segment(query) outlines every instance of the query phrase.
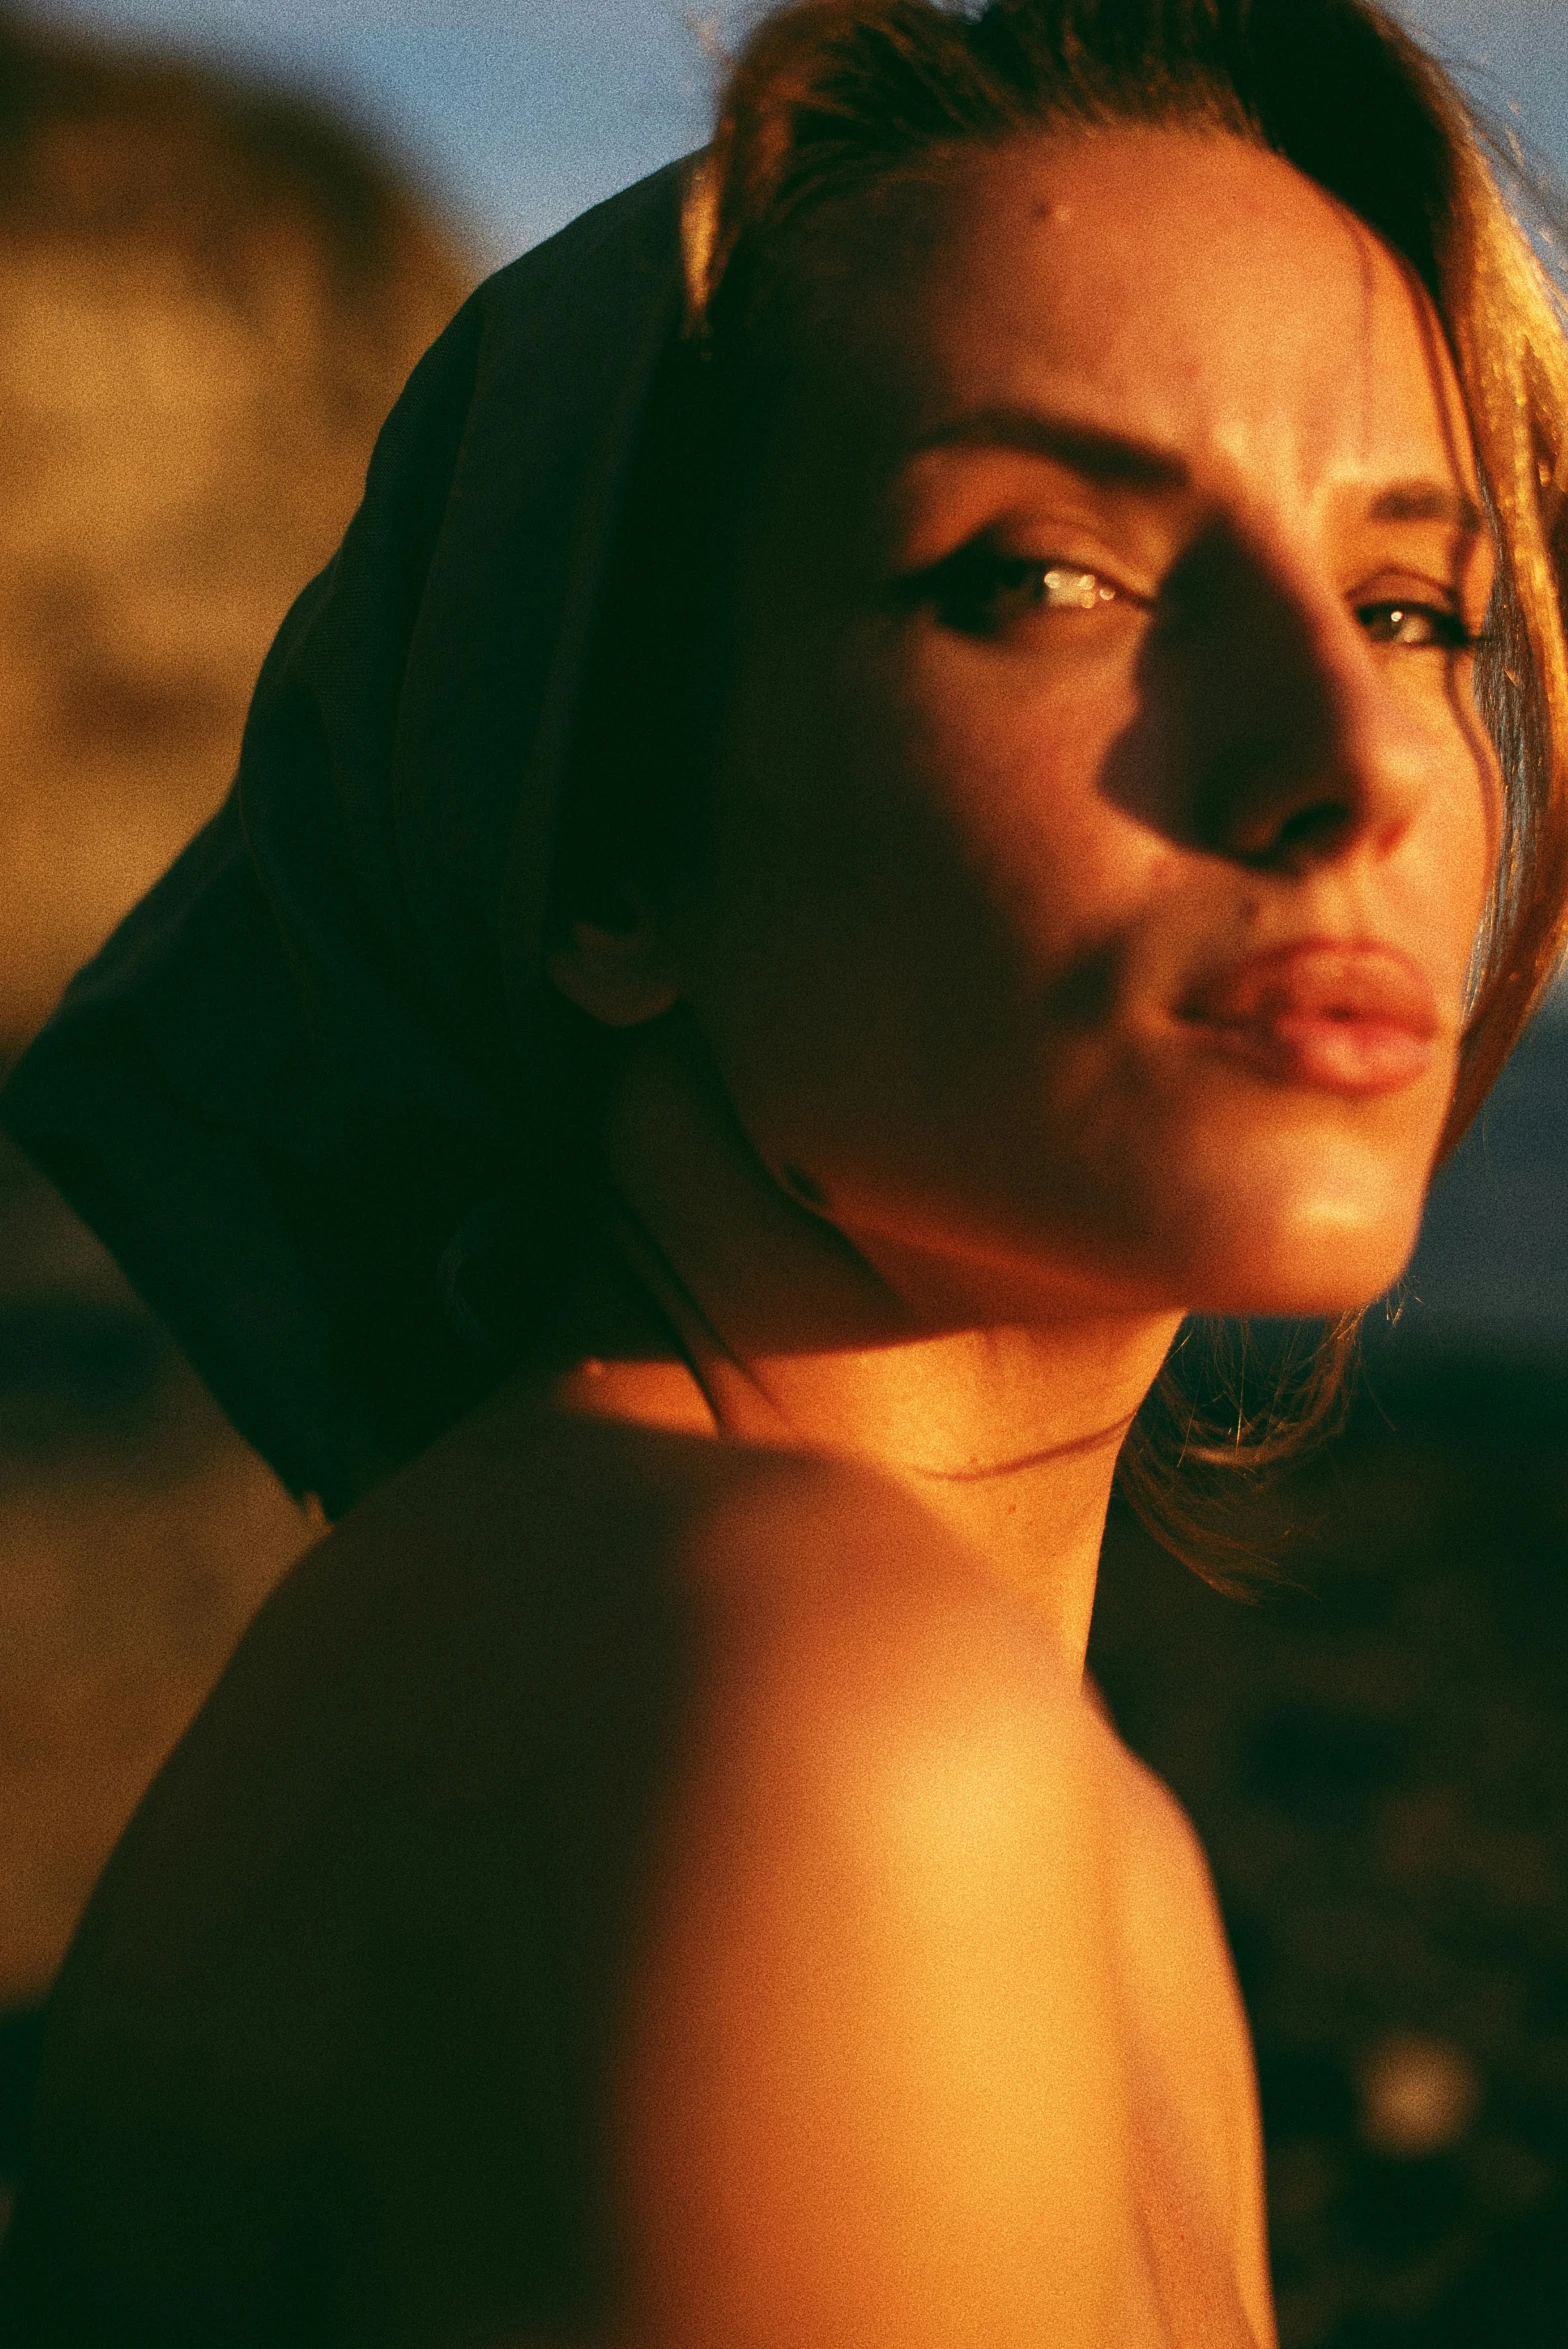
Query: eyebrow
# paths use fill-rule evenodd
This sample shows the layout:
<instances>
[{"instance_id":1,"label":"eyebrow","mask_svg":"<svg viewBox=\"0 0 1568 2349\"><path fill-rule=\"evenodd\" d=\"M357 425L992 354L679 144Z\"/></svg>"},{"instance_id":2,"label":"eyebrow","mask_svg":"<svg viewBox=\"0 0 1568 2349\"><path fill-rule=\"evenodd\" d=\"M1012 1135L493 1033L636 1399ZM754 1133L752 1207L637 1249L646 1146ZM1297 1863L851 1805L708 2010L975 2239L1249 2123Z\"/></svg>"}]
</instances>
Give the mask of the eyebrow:
<instances>
[{"instance_id":1,"label":"eyebrow","mask_svg":"<svg viewBox=\"0 0 1568 2349\"><path fill-rule=\"evenodd\" d=\"M1004 448L1061 464L1098 485L1131 489L1154 495L1172 496L1190 485L1189 469L1179 456L1152 443L1050 415L1026 406L998 405L969 412L925 435L909 451L910 458L942 448Z\"/></svg>"},{"instance_id":2,"label":"eyebrow","mask_svg":"<svg viewBox=\"0 0 1568 2349\"><path fill-rule=\"evenodd\" d=\"M968 412L921 437L909 451L911 457L942 448L1001 448L1059 463L1100 486L1129 489L1156 496L1172 496L1190 486L1190 469L1177 454L1152 442L1053 416L1030 407L1003 404ZM1383 523L1443 523L1474 539L1485 529L1485 516L1474 498L1452 483L1425 477L1396 482L1376 495L1369 518Z\"/></svg>"},{"instance_id":3,"label":"eyebrow","mask_svg":"<svg viewBox=\"0 0 1568 2349\"><path fill-rule=\"evenodd\" d=\"M1450 483L1426 479L1414 479L1395 483L1378 495L1371 508L1371 519L1383 522L1434 522L1449 525L1468 537L1478 536L1484 528L1484 516L1478 504L1469 494Z\"/></svg>"}]
</instances>

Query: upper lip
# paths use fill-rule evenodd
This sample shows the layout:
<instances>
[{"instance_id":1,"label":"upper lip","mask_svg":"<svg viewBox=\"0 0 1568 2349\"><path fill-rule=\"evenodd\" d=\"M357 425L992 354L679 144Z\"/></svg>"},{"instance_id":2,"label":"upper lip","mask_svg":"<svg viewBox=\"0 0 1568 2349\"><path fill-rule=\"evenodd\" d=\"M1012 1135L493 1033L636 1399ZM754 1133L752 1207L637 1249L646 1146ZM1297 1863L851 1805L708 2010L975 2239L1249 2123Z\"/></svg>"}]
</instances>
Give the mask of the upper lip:
<instances>
[{"instance_id":1,"label":"upper lip","mask_svg":"<svg viewBox=\"0 0 1568 2349\"><path fill-rule=\"evenodd\" d=\"M1282 1020L1321 1019L1399 1028L1424 1038L1434 1037L1442 1026L1434 988L1416 964L1403 951L1379 943L1315 937L1260 951L1205 975L1184 1001L1180 1011L1187 1020L1237 1028L1266 1028Z\"/></svg>"}]
</instances>

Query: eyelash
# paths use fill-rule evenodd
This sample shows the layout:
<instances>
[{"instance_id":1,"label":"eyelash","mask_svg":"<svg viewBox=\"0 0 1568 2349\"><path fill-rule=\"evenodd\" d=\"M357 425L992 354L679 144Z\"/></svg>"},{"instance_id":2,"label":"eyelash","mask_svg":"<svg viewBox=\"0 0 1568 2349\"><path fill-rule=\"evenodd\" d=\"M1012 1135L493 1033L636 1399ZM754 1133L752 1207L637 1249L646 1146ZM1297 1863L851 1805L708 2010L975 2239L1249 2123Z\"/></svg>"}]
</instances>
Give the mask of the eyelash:
<instances>
[{"instance_id":1,"label":"eyelash","mask_svg":"<svg viewBox=\"0 0 1568 2349\"><path fill-rule=\"evenodd\" d=\"M1085 613L1112 601L1142 601L1105 582L1090 568L1058 561L1002 556L982 547L964 549L913 584L932 602L942 623L968 635L985 636L999 634L1009 614L998 608L1006 598L1030 611L1046 609Z\"/></svg>"},{"instance_id":2,"label":"eyelash","mask_svg":"<svg viewBox=\"0 0 1568 2349\"><path fill-rule=\"evenodd\" d=\"M1440 650L1452 653L1474 652L1486 640L1481 633L1470 628L1460 614L1444 606L1398 599L1382 599L1357 607L1355 615L1373 641L1398 645L1398 636L1374 637L1370 622L1383 617L1396 629L1404 620L1420 620L1429 626L1431 633L1427 642L1405 646L1407 650Z\"/></svg>"},{"instance_id":3,"label":"eyelash","mask_svg":"<svg viewBox=\"0 0 1568 2349\"><path fill-rule=\"evenodd\" d=\"M1004 598L1021 600L1026 611L1088 612L1115 601L1147 609L1147 599L1107 583L1091 568L1062 562L1000 555L983 548L965 548L916 583L927 593L943 623L966 635L994 636L1005 627L1008 614L998 608ZM1398 634L1376 636L1374 627L1383 621L1396 630L1406 621L1423 621L1430 632L1425 640L1402 649L1472 653L1486 641L1483 634L1470 628L1459 613L1439 604L1390 597L1355 606L1355 616L1373 642L1399 646Z\"/></svg>"}]
</instances>

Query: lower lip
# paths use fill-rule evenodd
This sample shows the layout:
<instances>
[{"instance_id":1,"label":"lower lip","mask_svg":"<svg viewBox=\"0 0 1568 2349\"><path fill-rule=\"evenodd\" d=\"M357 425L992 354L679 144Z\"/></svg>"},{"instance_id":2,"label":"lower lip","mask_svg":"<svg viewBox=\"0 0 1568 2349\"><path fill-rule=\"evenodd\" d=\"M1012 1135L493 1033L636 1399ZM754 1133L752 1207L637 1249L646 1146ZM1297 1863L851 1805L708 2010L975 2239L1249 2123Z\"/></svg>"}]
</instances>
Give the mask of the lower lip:
<instances>
[{"instance_id":1,"label":"lower lip","mask_svg":"<svg viewBox=\"0 0 1568 2349\"><path fill-rule=\"evenodd\" d=\"M1194 1026L1212 1046L1277 1083L1359 1097L1403 1090L1429 1073L1436 1053L1437 1039L1399 1023L1371 1018L1280 1012L1245 1022L1198 1020Z\"/></svg>"}]
</instances>

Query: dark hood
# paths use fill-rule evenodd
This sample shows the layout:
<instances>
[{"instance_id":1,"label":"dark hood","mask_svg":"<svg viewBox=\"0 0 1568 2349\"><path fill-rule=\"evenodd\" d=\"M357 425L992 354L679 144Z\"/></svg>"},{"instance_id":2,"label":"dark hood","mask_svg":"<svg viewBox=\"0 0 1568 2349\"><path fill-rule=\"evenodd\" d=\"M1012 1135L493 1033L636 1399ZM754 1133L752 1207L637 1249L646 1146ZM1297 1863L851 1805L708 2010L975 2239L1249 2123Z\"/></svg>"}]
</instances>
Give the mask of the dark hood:
<instances>
[{"instance_id":1,"label":"dark hood","mask_svg":"<svg viewBox=\"0 0 1568 2349\"><path fill-rule=\"evenodd\" d=\"M337 556L288 615L259 680L231 798L73 985L0 1096L0 1119L117 1256L242 1431L296 1492L316 1492L333 1514L449 1424L497 1375L451 1309L453 1247L503 1198L516 1255L558 1256L563 1174L540 1031L541 951L557 803L576 725L601 580L649 386L679 327L681 167L672 167L590 213L481 287L421 364L379 439L362 505Z\"/></svg>"}]
</instances>

